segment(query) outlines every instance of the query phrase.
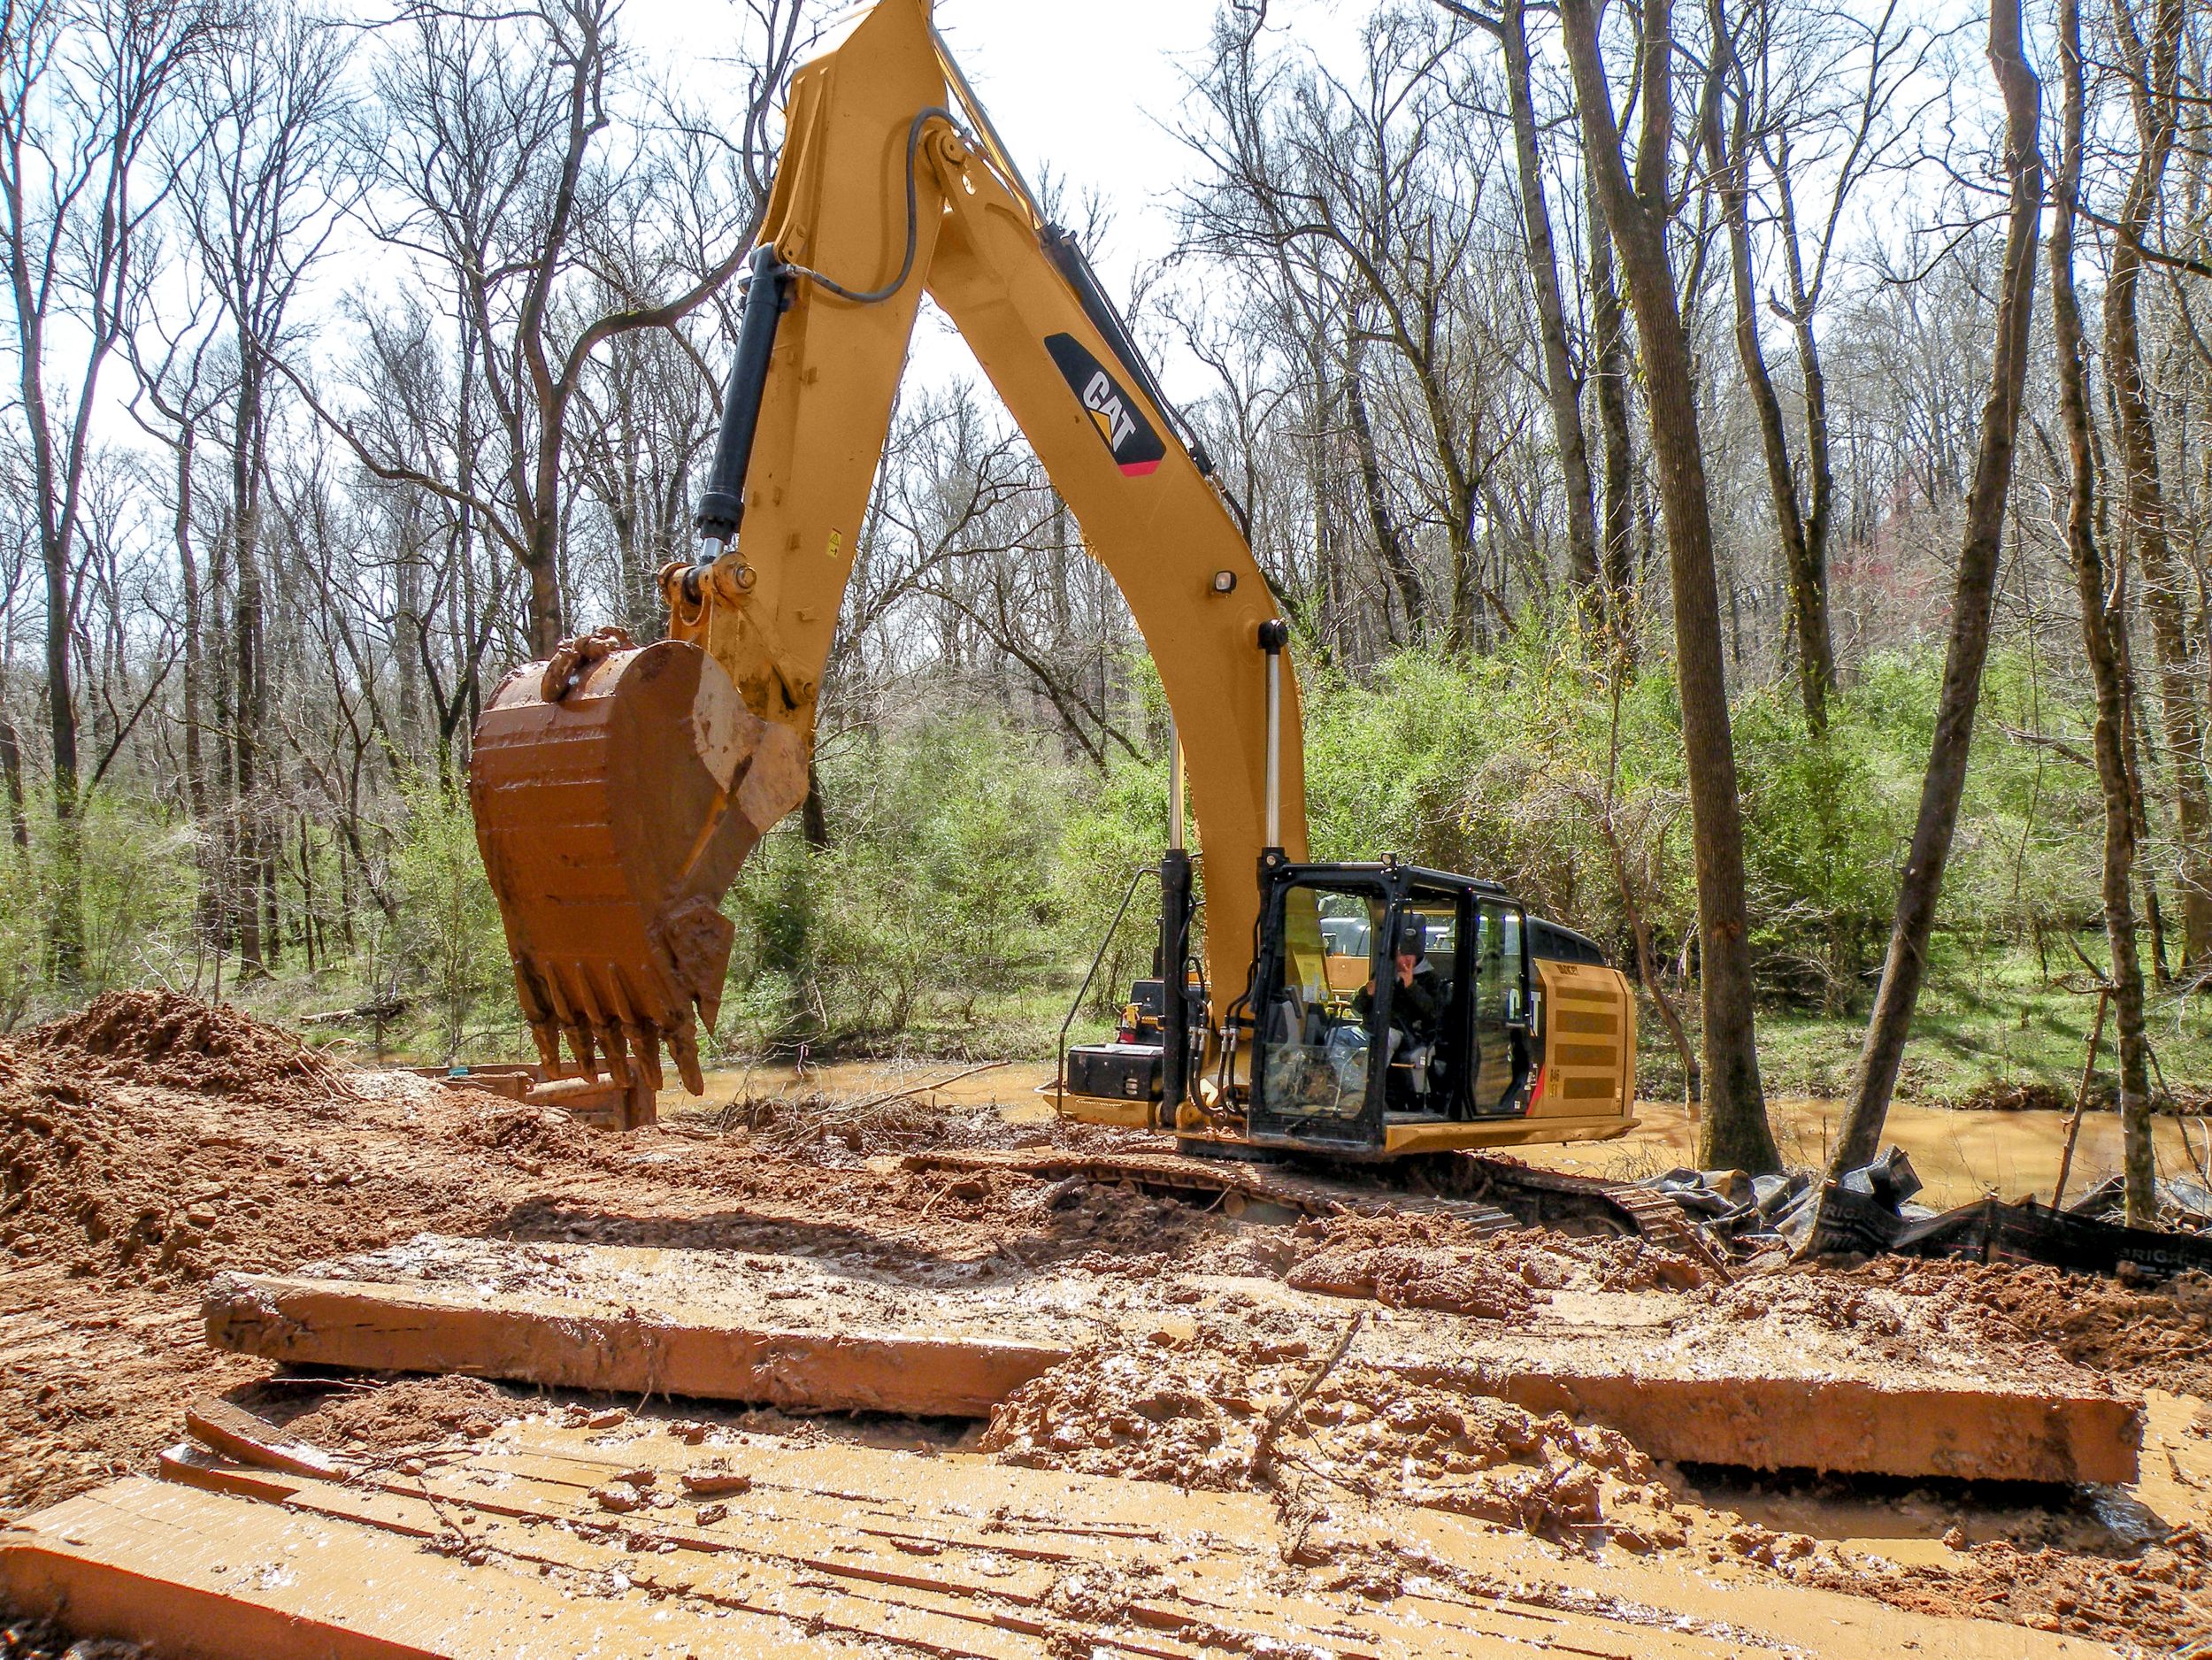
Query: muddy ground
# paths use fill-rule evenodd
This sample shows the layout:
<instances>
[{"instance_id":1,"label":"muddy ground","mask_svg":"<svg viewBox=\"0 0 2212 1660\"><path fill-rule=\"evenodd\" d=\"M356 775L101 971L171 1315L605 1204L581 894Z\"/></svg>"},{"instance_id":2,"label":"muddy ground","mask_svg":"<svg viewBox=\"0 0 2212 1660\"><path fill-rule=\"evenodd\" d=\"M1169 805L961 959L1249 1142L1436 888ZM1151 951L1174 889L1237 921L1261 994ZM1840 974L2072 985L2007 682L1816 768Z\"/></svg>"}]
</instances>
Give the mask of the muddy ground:
<instances>
[{"instance_id":1,"label":"muddy ground","mask_svg":"<svg viewBox=\"0 0 2212 1660\"><path fill-rule=\"evenodd\" d=\"M157 994L131 994L0 1048L0 1516L24 1513L152 1463L194 1395L259 1385L268 1364L207 1350L197 1318L201 1283L222 1268L279 1270L432 1232L512 1239L703 1247L834 1257L923 1281L987 1280L1051 1265L1109 1274L1264 1275L1347 1298L1448 1310L1494 1329L1562 1284L1690 1292L1746 1320L1781 1302L1856 1330L1870 1307L1909 1303L1896 1342L1924 1328L1986 1349L1993 1377L2062 1356L2156 1396L2142 1487L2071 1492L1753 1477L1742 1472L1657 1466L1612 1432L1426 1394L1381 1375L1234 1340L1139 1353L1098 1349L1027 1387L984 1426L729 1415L775 1433L933 1441L1021 1464L1217 1485L1271 1484L1342 1504L1416 1483L1438 1505L1580 1552L1667 1553L1896 1602L2092 1636L2145 1654L2212 1653L2212 1503L2194 1443L2212 1444L2212 1280L2127 1286L2030 1268L1888 1261L1724 1284L1696 1264L1633 1241L1532 1233L1481 1240L1436 1217L1257 1225L1172 1201L1082 1183L900 1171L893 1156L918 1146L1042 1143L1062 1132L977 1109L818 1101L717 1130L708 1118L617 1136L580 1128L558 1115L394 1073L340 1073L282 1034ZM513 1411L517 1391L450 1379L262 1393L250 1397L328 1444L396 1449ZM0 1656L57 1653L65 1643L0 1618Z\"/></svg>"}]
</instances>

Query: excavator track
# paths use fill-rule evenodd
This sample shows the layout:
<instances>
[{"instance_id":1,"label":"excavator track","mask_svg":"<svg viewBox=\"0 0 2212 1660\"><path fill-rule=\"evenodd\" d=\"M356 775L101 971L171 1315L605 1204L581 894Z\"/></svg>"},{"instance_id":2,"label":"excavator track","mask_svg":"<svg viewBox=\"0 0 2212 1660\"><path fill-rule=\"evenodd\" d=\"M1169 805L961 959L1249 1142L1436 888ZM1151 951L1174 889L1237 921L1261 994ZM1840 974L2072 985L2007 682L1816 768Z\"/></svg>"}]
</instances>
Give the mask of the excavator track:
<instances>
[{"instance_id":1,"label":"excavator track","mask_svg":"<svg viewBox=\"0 0 2212 1660\"><path fill-rule=\"evenodd\" d=\"M918 1152L901 1161L908 1170L972 1172L1012 1172L1049 1180L1078 1179L1104 1185L1120 1185L1182 1201L1218 1202L1228 1214L1266 1219L1264 1206L1307 1218L1409 1212L1449 1217L1486 1234L1521 1226L1513 1213L1478 1199L1394 1190L1338 1174L1317 1174L1285 1165L1200 1157L1173 1152L1018 1149Z\"/></svg>"},{"instance_id":2,"label":"excavator track","mask_svg":"<svg viewBox=\"0 0 2212 1660\"><path fill-rule=\"evenodd\" d=\"M1417 1164L1409 1173L1431 1181L1448 1194L1496 1203L1533 1226L1590 1227L1632 1235L1676 1249L1725 1273L1725 1263L1678 1205L1663 1194L1627 1184L1546 1169L1492 1154L1454 1153Z\"/></svg>"},{"instance_id":3,"label":"excavator track","mask_svg":"<svg viewBox=\"0 0 2212 1660\"><path fill-rule=\"evenodd\" d=\"M976 1172L1007 1170L1049 1180L1075 1178L1102 1184L1119 1184L1183 1201L1218 1199L1228 1213L1257 1216L1254 1207L1271 1206L1304 1217L1406 1213L1448 1217L1486 1234L1530 1226L1634 1236L1675 1249L1724 1274L1727 1265L1677 1204L1660 1193L1600 1179L1550 1171L1487 1153L1451 1153L1402 1161L1385 1170L1371 1165L1298 1166L1140 1150L1018 1149L919 1152L902 1161L907 1170Z\"/></svg>"}]
</instances>

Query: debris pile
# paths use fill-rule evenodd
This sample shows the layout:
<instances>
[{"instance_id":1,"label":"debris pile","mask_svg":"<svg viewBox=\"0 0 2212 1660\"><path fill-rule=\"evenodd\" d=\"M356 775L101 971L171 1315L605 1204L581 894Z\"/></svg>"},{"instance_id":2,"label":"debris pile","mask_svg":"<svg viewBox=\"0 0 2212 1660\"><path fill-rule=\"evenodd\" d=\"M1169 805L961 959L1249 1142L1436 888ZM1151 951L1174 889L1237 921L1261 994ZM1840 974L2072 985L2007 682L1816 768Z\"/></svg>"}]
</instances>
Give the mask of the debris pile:
<instances>
[{"instance_id":1,"label":"debris pile","mask_svg":"<svg viewBox=\"0 0 2212 1660\"><path fill-rule=\"evenodd\" d=\"M859 1101L833 1100L818 1095L795 1102L764 1100L748 1103L741 1116L753 1144L770 1151L833 1166L860 1162L869 1157L926 1149L1003 1147L1034 1144L1047 1138L1041 1126L1013 1126L991 1106L956 1109L933 1107L905 1095Z\"/></svg>"},{"instance_id":2,"label":"debris pile","mask_svg":"<svg viewBox=\"0 0 2212 1660\"><path fill-rule=\"evenodd\" d=\"M1164 1481L1185 1488L1230 1490L1260 1480L1294 1487L1309 1478L1372 1502L1418 1504L1514 1529L1591 1544L1611 1540L1638 1552L1681 1545L1686 1533L1653 1462L1617 1432L1491 1398L1432 1387L1354 1362L1333 1366L1302 1341L1236 1343L1210 1339L1142 1349L1089 1349L1016 1391L995 1412L979 1446L1005 1464Z\"/></svg>"},{"instance_id":3,"label":"debris pile","mask_svg":"<svg viewBox=\"0 0 2212 1660\"><path fill-rule=\"evenodd\" d=\"M33 1029L16 1041L19 1051L115 1082L266 1103L325 1108L354 1096L345 1072L292 1035L227 1006L209 1004L170 990L109 992L77 1013Z\"/></svg>"},{"instance_id":4,"label":"debris pile","mask_svg":"<svg viewBox=\"0 0 2212 1660\"><path fill-rule=\"evenodd\" d=\"M194 1092L157 1094L115 1082L66 1043L50 1041L38 1048L0 1046L0 1246L18 1263L50 1263L75 1277L164 1289L191 1284L222 1267L286 1264L319 1251L381 1241L390 1232L390 1218L352 1191L362 1165L341 1146L331 1157L283 1132L308 1121L298 1107L250 1095L217 1103ZM413 1203L460 1225L474 1218L475 1207L465 1203L466 1172L456 1166L447 1190L416 1194ZM448 1111L470 1117L458 1103Z\"/></svg>"},{"instance_id":5,"label":"debris pile","mask_svg":"<svg viewBox=\"0 0 2212 1660\"><path fill-rule=\"evenodd\" d=\"M1749 1252L1785 1244L1787 1218L1796 1213L1813 1179L1808 1172L1795 1172L1753 1177L1742 1171L1677 1168L1635 1184L1671 1198L1709 1239Z\"/></svg>"},{"instance_id":6,"label":"debris pile","mask_svg":"<svg viewBox=\"0 0 2212 1660\"><path fill-rule=\"evenodd\" d=\"M1386 1306L1428 1308L1502 1319L1524 1316L1557 1290L1620 1292L1695 1289L1716 1278L1709 1268L1666 1245L1632 1236L1574 1237L1539 1227L1482 1233L1448 1216L1403 1213L1372 1216L1342 1215L1306 1220L1291 1228L1281 1277L1294 1288L1347 1296L1371 1297Z\"/></svg>"},{"instance_id":7,"label":"debris pile","mask_svg":"<svg viewBox=\"0 0 2212 1660\"><path fill-rule=\"evenodd\" d=\"M1900 1254L2038 1262L2085 1272L2162 1278L2193 1270L2212 1272L2212 1187L2184 1177L2159 1182L2162 1228L2135 1229L2123 1226L2120 1182L2108 1180L2062 1210L2029 1198L2008 1203L1991 1195L1940 1213L1913 1202L1924 1185L1904 1151L1893 1146L1873 1162L1832 1180L1804 1171L1753 1178L1740 1171L1673 1170L1636 1184L1673 1200L1714 1250L1740 1257L1781 1252L1799 1260Z\"/></svg>"},{"instance_id":8,"label":"debris pile","mask_svg":"<svg viewBox=\"0 0 2212 1660\"><path fill-rule=\"evenodd\" d=\"M441 1376L336 1387L319 1404L285 1423L288 1434L317 1444L373 1454L413 1450L457 1438L479 1441L521 1408L519 1403L495 1383L466 1376Z\"/></svg>"}]
</instances>

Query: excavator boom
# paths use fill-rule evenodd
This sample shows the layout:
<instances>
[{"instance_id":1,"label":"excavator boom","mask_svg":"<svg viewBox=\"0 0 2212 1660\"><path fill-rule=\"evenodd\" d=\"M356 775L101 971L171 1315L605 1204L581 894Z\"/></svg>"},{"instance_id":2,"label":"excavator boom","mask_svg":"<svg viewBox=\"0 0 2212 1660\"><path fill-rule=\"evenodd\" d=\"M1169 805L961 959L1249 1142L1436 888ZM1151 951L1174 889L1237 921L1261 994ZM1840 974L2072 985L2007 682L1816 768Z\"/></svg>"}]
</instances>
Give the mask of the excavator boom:
<instances>
[{"instance_id":1,"label":"excavator boom","mask_svg":"<svg viewBox=\"0 0 2212 1660\"><path fill-rule=\"evenodd\" d=\"M1161 866L1161 968L1123 1041L1068 1051L1061 1103L1081 1118L1173 1129L1193 1149L1283 1148L1360 1158L1618 1134L1632 1126L1634 1000L1592 942L1531 916L1493 883L1397 865L1308 865L1299 700L1286 625L1209 460L1164 398L1071 241L1047 220L932 27L928 0L878 0L792 79L783 151L749 267L733 368L698 516L703 553L661 572L672 638L642 649L603 632L510 677L480 727L471 775L480 844L505 918L521 1003L549 1066L564 1034L578 1069L657 1087L663 1044L698 1090L697 1021L714 1018L732 939L717 903L751 847L805 795L818 700L923 293L958 327L1125 598L1163 682L1191 780L1198 867L1186 848L1179 788ZM1203 873L1203 971L1192 982L1194 878Z\"/></svg>"},{"instance_id":2,"label":"excavator boom","mask_svg":"<svg viewBox=\"0 0 2212 1660\"><path fill-rule=\"evenodd\" d=\"M1252 874L1266 845L1302 859L1305 837L1295 677L1282 673L1271 733L1261 634L1278 614L1244 536L1068 239L1045 221L932 28L928 0L880 0L793 76L782 152L750 272L738 348L700 518L703 557L663 572L672 640L643 649L597 634L510 676L481 724L470 778L480 845L505 919L521 1004L549 1065L564 1034L578 1068L657 1080L663 1042L697 1088L695 1018L713 1018L730 942L715 903L758 837L803 799L818 696L922 293L958 327L1073 513L1087 549L1118 580L1162 677L1195 786L1193 806L1209 871L1209 984L1240 989L1258 902Z\"/></svg>"}]
</instances>

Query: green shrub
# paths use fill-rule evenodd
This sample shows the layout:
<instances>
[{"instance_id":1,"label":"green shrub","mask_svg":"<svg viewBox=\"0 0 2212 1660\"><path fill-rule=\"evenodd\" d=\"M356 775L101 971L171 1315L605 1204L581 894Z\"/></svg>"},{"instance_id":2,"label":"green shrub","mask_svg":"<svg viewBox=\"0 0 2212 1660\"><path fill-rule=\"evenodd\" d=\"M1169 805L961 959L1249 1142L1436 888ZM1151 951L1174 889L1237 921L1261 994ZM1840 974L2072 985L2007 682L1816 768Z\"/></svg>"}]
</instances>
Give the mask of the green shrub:
<instances>
[{"instance_id":1,"label":"green shrub","mask_svg":"<svg viewBox=\"0 0 2212 1660\"><path fill-rule=\"evenodd\" d=\"M392 879L400 897L399 950L404 980L427 997L436 1011L444 1059L450 1061L464 1055L480 1004L502 1028L516 1025L511 963L497 906L481 865L465 790L430 772L411 775L402 784L405 817L392 854Z\"/></svg>"}]
</instances>

